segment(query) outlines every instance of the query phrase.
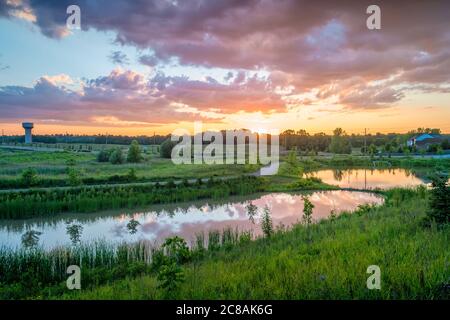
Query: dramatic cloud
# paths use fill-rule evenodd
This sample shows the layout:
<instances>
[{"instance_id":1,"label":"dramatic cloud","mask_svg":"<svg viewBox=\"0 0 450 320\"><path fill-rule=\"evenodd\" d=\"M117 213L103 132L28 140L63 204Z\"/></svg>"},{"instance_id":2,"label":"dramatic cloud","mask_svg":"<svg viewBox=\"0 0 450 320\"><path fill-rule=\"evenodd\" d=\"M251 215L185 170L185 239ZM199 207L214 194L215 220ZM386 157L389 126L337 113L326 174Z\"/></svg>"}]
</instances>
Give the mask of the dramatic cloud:
<instances>
[{"instance_id":1,"label":"dramatic cloud","mask_svg":"<svg viewBox=\"0 0 450 320\"><path fill-rule=\"evenodd\" d=\"M277 94L271 92L269 82L255 75L251 77L245 75L236 77L230 84L221 84L211 77L203 81L190 80L186 77L169 77L159 73L148 80L141 74L129 70L115 69L108 75L85 81L79 91L68 90L63 84L71 83L71 79L66 75L46 76L41 77L32 88L13 86L0 87L0 110L4 119L32 118L65 121L84 121L100 123L103 118L105 123L130 124L159 124L198 119L205 121L214 121L221 118L221 115L242 111L263 111L268 112L285 111L283 102Z\"/></svg>"},{"instance_id":2,"label":"dramatic cloud","mask_svg":"<svg viewBox=\"0 0 450 320\"><path fill-rule=\"evenodd\" d=\"M150 80L131 71L113 71L110 75L87 81L79 93L69 92L57 86L47 89L61 99L69 99L89 107L80 107L89 114L95 106L98 116L111 116L128 121L153 121L155 117L161 122L165 116L175 122L179 112L170 113L176 106L185 105L184 111L191 110L193 116L203 112L211 112L222 115L238 112L283 112L293 103L307 104L325 99L346 109L373 109L390 107L406 96L409 90L422 90L426 92L442 92L448 89L450 78L450 1L378 1L382 11L382 30L368 30L366 26L366 9L374 1L363 0L328 1L284 0L233 0L221 1L197 0L169 1L165 0L143 1L129 1L83 0L77 2L81 9L83 30L92 29L115 32L117 43L131 45L153 54L141 54L139 62L152 68L170 61L177 61L180 65L224 68L231 71L222 79L207 78L203 81L195 81L183 76L169 77L157 72ZM35 24L45 36L60 39L68 34L65 28L66 9L73 1L29 0L0 0L0 15L25 19ZM33 89L4 87L0 97L0 105L16 103L18 109L24 107L16 101L31 103L31 95L38 101L46 78L41 78ZM129 61L124 54L119 51L111 53L110 60L122 66ZM263 71L270 76L251 76L249 72L260 73ZM308 93L313 96L298 100L295 96ZM14 90L22 91L23 95L13 95ZM47 79L47 86L56 83Z\"/></svg>"}]
</instances>

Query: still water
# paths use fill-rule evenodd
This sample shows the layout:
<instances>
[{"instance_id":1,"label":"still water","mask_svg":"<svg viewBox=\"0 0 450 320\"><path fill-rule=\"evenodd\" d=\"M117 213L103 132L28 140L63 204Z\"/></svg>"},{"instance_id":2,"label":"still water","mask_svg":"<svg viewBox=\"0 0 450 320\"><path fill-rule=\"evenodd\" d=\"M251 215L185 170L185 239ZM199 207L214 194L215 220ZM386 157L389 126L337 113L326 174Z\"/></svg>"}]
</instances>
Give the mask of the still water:
<instances>
[{"instance_id":1,"label":"still water","mask_svg":"<svg viewBox=\"0 0 450 320\"><path fill-rule=\"evenodd\" d=\"M0 222L0 245L5 247L18 248L23 245L22 236L28 231L32 230L36 232L33 236L38 245L48 249L61 245L71 244L71 233L67 231L67 226L81 225L82 229L78 231L79 240L83 243L98 240L106 240L111 243L130 242L141 240L147 240L157 244L162 242L165 238L176 235L183 237L189 243L193 243L196 234L213 230L221 231L229 227L243 231L252 231L254 236L261 234L260 219L263 209L267 205L271 210L274 227L280 225L289 226L301 220L303 208L302 194L282 193L273 193L250 197L230 198L228 202L202 203L190 203L174 206L155 206L142 210L100 213L96 214L63 214L50 218L45 218L22 220L5 220ZM332 209L337 213L347 210L353 210L360 204L381 204L384 199L371 193L343 191L313 192L307 196L314 205L313 218L317 220L328 217ZM259 208L258 213L252 222L247 214L246 205L251 202ZM130 230L129 224L132 219L140 223Z\"/></svg>"},{"instance_id":2,"label":"still water","mask_svg":"<svg viewBox=\"0 0 450 320\"><path fill-rule=\"evenodd\" d=\"M307 175L320 178L325 183L338 186L342 188L369 189L377 189L375 188L386 189L396 187L411 187L426 184L427 181L416 176L410 171L406 169L346 169L344 170L335 169L331 170L320 170Z\"/></svg>"}]
</instances>

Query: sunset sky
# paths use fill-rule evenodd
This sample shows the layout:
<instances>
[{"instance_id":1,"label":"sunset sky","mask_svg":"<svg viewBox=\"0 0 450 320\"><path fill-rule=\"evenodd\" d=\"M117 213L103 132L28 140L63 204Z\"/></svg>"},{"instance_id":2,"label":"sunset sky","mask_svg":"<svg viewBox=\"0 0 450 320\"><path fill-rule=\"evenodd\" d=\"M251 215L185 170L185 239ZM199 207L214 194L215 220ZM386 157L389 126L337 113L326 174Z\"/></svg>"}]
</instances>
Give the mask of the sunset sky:
<instances>
[{"instance_id":1,"label":"sunset sky","mask_svg":"<svg viewBox=\"0 0 450 320\"><path fill-rule=\"evenodd\" d=\"M287 128L329 133L338 126L351 133L374 132L405 132L418 127L437 127L450 133L450 1L364 1L235 0L75 1L0 0L0 128L7 134L22 134L21 121L34 121L36 134L58 133L91 134L100 133L142 135L171 132L176 128L192 129L192 121L204 121L204 129L247 128L258 131ZM67 30L66 25L66 7L76 3L81 9L81 30ZM381 9L381 30L369 30L366 26L366 7L377 3Z\"/></svg>"}]
</instances>

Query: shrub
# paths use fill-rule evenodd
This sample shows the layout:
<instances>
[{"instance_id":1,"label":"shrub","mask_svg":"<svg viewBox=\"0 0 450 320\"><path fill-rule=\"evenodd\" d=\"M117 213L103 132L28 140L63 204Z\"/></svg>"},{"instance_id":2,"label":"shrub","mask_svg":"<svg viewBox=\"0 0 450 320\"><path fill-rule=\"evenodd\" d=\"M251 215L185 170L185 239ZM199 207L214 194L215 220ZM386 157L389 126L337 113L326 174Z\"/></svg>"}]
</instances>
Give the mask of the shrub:
<instances>
[{"instance_id":1,"label":"shrub","mask_svg":"<svg viewBox=\"0 0 450 320\"><path fill-rule=\"evenodd\" d=\"M173 147L176 145L176 142L171 141L170 139L171 138L167 139L161 144L160 149L160 153L162 158L166 158L170 160Z\"/></svg>"},{"instance_id":2,"label":"shrub","mask_svg":"<svg viewBox=\"0 0 450 320\"><path fill-rule=\"evenodd\" d=\"M21 177L21 181L24 186L30 187L36 185L38 182L38 178L36 170L33 168L27 168L27 169L23 171Z\"/></svg>"},{"instance_id":3,"label":"shrub","mask_svg":"<svg viewBox=\"0 0 450 320\"><path fill-rule=\"evenodd\" d=\"M97 157L97 161L100 162L109 162L111 154L113 150L111 149L103 149L98 153Z\"/></svg>"},{"instance_id":4,"label":"shrub","mask_svg":"<svg viewBox=\"0 0 450 320\"><path fill-rule=\"evenodd\" d=\"M166 290L169 292L173 292L184 280L184 273L182 269L179 265L174 262L170 262L169 264L163 265L158 273L157 278L160 283L158 287Z\"/></svg>"},{"instance_id":5,"label":"shrub","mask_svg":"<svg viewBox=\"0 0 450 320\"><path fill-rule=\"evenodd\" d=\"M128 162L133 163L137 163L141 161L142 159L142 153L141 149L137 140L133 140L130 147L128 151L127 160Z\"/></svg>"},{"instance_id":6,"label":"shrub","mask_svg":"<svg viewBox=\"0 0 450 320\"><path fill-rule=\"evenodd\" d=\"M290 150L287 158L285 162L281 164L280 173L282 175L287 175L291 176L302 177L304 170L299 161L297 157L297 153L295 149L291 150Z\"/></svg>"},{"instance_id":7,"label":"shrub","mask_svg":"<svg viewBox=\"0 0 450 320\"><path fill-rule=\"evenodd\" d=\"M340 128L336 128L333 132L334 134L331 140L329 147L330 152L338 154L351 154L351 147L350 143L347 138L346 140L346 135L345 131Z\"/></svg>"},{"instance_id":8,"label":"shrub","mask_svg":"<svg viewBox=\"0 0 450 320\"><path fill-rule=\"evenodd\" d=\"M429 202L428 219L434 221L439 224L445 224L450 222L450 188L448 184L448 176L444 175L437 175L432 178L432 187L430 200Z\"/></svg>"},{"instance_id":9,"label":"shrub","mask_svg":"<svg viewBox=\"0 0 450 320\"><path fill-rule=\"evenodd\" d=\"M302 196L302 199L304 203L303 216L303 221L305 224L309 226L312 222L312 218L314 205L311 202L307 196Z\"/></svg>"},{"instance_id":10,"label":"shrub","mask_svg":"<svg viewBox=\"0 0 450 320\"><path fill-rule=\"evenodd\" d=\"M126 176L126 180L129 182L136 181L138 179L136 174L136 170L134 168L130 168Z\"/></svg>"},{"instance_id":11,"label":"shrub","mask_svg":"<svg viewBox=\"0 0 450 320\"><path fill-rule=\"evenodd\" d=\"M120 147L118 147L114 149L111 154L109 160L112 164L120 164L124 163L124 160L122 151Z\"/></svg>"},{"instance_id":12,"label":"shrub","mask_svg":"<svg viewBox=\"0 0 450 320\"><path fill-rule=\"evenodd\" d=\"M271 217L271 213L269 208L267 205L264 207L263 214L261 224L262 229L264 236L268 238L269 237L273 234L273 226Z\"/></svg>"},{"instance_id":13,"label":"shrub","mask_svg":"<svg viewBox=\"0 0 450 320\"><path fill-rule=\"evenodd\" d=\"M163 249L167 257L177 263L183 263L189 260L190 256L190 252L185 240L177 236L171 238L167 238L162 246Z\"/></svg>"},{"instance_id":14,"label":"shrub","mask_svg":"<svg viewBox=\"0 0 450 320\"><path fill-rule=\"evenodd\" d=\"M68 168L68 172L69 182L70 186L78 186L82 184L82 179L80 178L80 174L76 169L72 168Z\"/></svg>"}]
</instances>

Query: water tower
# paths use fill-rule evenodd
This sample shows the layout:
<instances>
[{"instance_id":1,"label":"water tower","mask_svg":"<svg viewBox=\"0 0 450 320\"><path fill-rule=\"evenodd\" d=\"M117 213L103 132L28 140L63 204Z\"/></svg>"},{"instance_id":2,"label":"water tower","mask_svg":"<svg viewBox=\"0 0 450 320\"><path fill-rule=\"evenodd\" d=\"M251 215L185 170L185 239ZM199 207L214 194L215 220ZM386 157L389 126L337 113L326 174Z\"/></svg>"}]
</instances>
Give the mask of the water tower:
<instances>
[{"instance_id":1,"label":"water tower","mask_svg":"<svg viewBox=\"0 0 450 320\"><path fill-rule=\"evenodd\" d=\"M32 130L34 126L33 123L27 122L22 123L22 125L25 130L25 143L27 144L31 144L32 142Z\"/></svg>"}]
</instances>

